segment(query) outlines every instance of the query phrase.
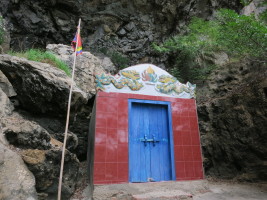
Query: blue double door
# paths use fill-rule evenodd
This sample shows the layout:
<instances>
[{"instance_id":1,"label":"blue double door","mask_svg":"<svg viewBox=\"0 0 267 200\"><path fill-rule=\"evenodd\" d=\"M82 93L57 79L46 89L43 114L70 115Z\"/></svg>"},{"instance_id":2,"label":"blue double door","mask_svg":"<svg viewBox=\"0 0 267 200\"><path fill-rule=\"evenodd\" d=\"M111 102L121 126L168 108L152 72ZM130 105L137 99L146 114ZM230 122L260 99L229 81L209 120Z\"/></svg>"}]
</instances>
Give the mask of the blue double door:
<instances>
[{"instance_id":1,"label":"blue double door","mask_svg":"<svg viewBox=\"0 0 267 200\"><path fill-rule=\"evenodd\" d=\"M171 149L170 130L169 129L170 123L168 115L168 105L162 104L135 102L131 102L130 105L129 132L129 182L143 182L166 181L175 179L174 171L171 159L172 150Z\"/></svg>"}]
</instances>

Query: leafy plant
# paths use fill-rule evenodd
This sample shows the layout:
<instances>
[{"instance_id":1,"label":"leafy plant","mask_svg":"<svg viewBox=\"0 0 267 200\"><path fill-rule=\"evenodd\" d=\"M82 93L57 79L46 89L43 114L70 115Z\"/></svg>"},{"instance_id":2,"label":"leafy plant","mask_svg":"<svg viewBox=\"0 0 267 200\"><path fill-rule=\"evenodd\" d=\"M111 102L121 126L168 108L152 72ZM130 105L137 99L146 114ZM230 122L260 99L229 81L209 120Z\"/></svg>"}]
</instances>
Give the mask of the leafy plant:
<instances>
[{"instance_id":1,"label":"leafy plant","mask_svg":"<svg viewBox=\"0 0 267 200\"><path fill-rule=\"evenodd\" d=\"M121 54L121 53L115 51L110 53L111 56L111 60L114 64L116 66L120 69L123 69L127 67L129 63L129 59Z\"/></svg>"},{"instance_id":2,"label":"leafy plant","mask_svg":"<svg viewBox=\"0 0 267 200\"><path fill-rule=\"evenodd\" d=\"M118 69L123 69L127 67L128 67L129 61L129 59L127 57L120 53L116 51L111 51L108 49L103 47L99 49L99 51L109 57L116 67L118 67Z\"/></svg>"},{"instance_id":3,"label":"leafy plant","mask_svg":"<svg viewBox=\"0 0 267 200\"><path fill-rule=\"evenodd\" d=\"M47 63L62 70L69 76L71 75L70 70L66 63L65 63L56 57L53 53L36 49L30 49L30 50L23 52L9 52L10 55L26 58L29 60Z\"/></svg>"},{"instance_id":4,"label":"leafy plant","mask_svg":"<svg viewBox=\"0 0 267 200\"><path fill-rule=\"evenodd\" d=\"M167 40L163 44L159 45L153 44L153 48L158 52L168 54L170 63L177 72L178 70L183 80L201 79L205 79L214 68L213 63L207 64L201 68L197 60L206 54L210 54L218 52L225 52L233 58L252 57L266 61L267 45L267 28L265 23L261 20L257 20L253 15L249 16L239 15L232 10L222 9L217 12L216 18L214 20L208 21L198 18L193 18L187 28L187 33L184 35L178 35Z\"/></svg>"}]
</instances>

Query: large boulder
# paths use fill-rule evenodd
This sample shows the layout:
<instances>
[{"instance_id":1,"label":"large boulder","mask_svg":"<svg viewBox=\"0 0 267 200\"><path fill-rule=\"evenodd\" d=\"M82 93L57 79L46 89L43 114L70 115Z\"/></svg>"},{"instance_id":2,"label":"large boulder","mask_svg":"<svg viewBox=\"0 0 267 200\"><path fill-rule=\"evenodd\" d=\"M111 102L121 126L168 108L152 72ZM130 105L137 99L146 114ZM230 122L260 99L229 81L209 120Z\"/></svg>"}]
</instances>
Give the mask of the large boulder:
<instances>
[{"instance_id":1,"label":"large boulder","mask_svg":"<svg viewBox=\"0 0 267 200\"><path fill-rule=\"evenodd\" d=\"M51 146L50 142L51 138L48 132L36 123L22 118L10 117L6 117L2 119L1 119L0 123L2 126L2 131L9 143L21 148L25 148L44 149L49 149Z\"/></svg>"},{"instance_id":2,"label":"large boulder","mask_svg":"<svg viewBox=\"0 0 267 200\"><path fill-rule=\"evenodd\" d=\"M69 90L71 83L71 78L66 75L63 71L52 66L48 64L31 61L13 56L5 55L0 55L0 69L5 75L9 80L16 92L21 107L33 113L39 113L59 116L64 116L66 113L68 100ZM85 93L78 88L74 84L72 99L72 111L74 112L78 110L82 105L86 103L88 99Z\"/></svg>"},{"instance_id":3,"label":"large boulder","mask_svg":"<svg viewBox=\"0 0 267 200\"><path fill-rule=\"evenodd\" d=\"M6 94L6 92L5 94L1 88L0 89L0 109L1 107L0 112L0 118L4 117L2 116L10 115L12 112L14 108L13 105Z\"/></svg>"},{"instance_id":4,"label":"large boulder","mask_svg":"<svg viewBox=\"0 0 267 200\"><path fill-rule=\"evenodd\" d=\"M60 166L62 153L62 148L63 144L59 141L51 137L47 131L35 122L25 119L17 113L13 113L13 115L2 118L0 122L0 134L5 136L6 140L0 139L0 145L3 141L8 146L8 142L14 146L9 145L10 147L18 150L29 169L33 174L36 180L36 185L34 184L40 198L45 200L56 199ZM63 179L62 197L67 200L73 193L76 187L79 168L79 161L76 156L76 155L66 150L65 159L65 165ZM67 148L72 150L77 147L78 140L76 135L72 133L69 133ZM9 184L6 189L11 186ZM59 135L62 137L63 133ZM1 190L1 184L0 186L0 192ZM21 190L23 193L23 188Z\"/></svg>"},{"instance_id":5,"label":"large boulder","mask_svg":"<svg viewBox=\"0 0 267 200\"><path fill-rule=\"evenodd\" d=\"M104 72L104 68L101 65L101 61L95 56L89 52L83 51L82 55L77 56L76 59L75 75L74 79L76 83L83 91L87 93L89 99L90 98L96 93L95 86L96 85L95 80L95 76L96 74L100 74ZM74 55L73 51L70 46L59 44L49 44L46 49L52 52L58 56L58 58L62 60L68 64L71 68L73 67Z\"/></svg>"},{"instance_id":6,"label":"large boulder","mask_svg":"<svg viewBox=\"0 0 267 200\"><path fill-rule=\"evenodd\" d=\"M56 199L57 196L60 166L62 152L60 148L53 148L49 150L38 150L30 149L22 151L22 157L25 162L30 170L34 175L36 179L36 190L41 194L43 199L51 200L52 199ZM76 156L72 154L66 149L65 157L63 178L62 189L62 199L68 199L74 193L77 182L77 180L79 169L79 162Z\"/></svg>"},{"instance_id":7,"label":"large boulder","mask_svg":"<svg viewBox=\"0 0 267 200\"><path fill-rule=\"evenodd\" d=\"M10 97L16 96L16 93L13 87L7 78L2 72L1 70L0 72L0 87L7 96Z\"/></svg>"},{"instance_id":8,"label":"large boulder","mask_svg":"<svg viewBox=\"0 0 267 200\"><path fill-rule=\"evenodd\" d=\"M0 200L37 200L37 194L35 188L35 179L32 173L28 169L19 155L15 152L11 150L5 145L0 141L0 177Z\"/></svg>"}]
</instances>

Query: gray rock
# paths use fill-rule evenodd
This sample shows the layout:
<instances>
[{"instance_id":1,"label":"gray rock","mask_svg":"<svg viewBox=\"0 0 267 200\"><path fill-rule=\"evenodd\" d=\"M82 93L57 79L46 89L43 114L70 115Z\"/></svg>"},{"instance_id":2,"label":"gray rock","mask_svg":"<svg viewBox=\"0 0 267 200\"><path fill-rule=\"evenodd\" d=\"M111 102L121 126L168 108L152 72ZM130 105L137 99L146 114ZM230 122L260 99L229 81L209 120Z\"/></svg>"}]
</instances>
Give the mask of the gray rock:
<instances>
[{"instance_id":1,"label":"gray rock","mask_svg":"<svg viewBox=\"0 0 267 200\"><path fill-rule=\"evenodd\" d=\"M37 150L29 149L22 152L22 157L24 161L27 165L30 170L34 175L36 179L36 188L39 193L42 193L43 198L47 200L56 199L57 195L60 166L62 151L54 148L49 150ZM79 169L79 162L76 156L72 154L66 149L64 168L62 187L62 199L68 199L72 195L75 190Z\"/></svg>"},{"instance_id":2,"label":"gray rock","mask_svg":"<svg viewBox=\"0 0 267 200\"><path fill-rule=\"evenodd\" d=\"M0 87L0 109L1 107L0 112L0 118L3 118L4 116L11 115L13 110L14 110L13 104L10 101L8 97L3 91Z\"/></svg>"},{"instance_id":3,"label":"gray rock","mask_svg":"<svg viewBox=\"0 0 267 200\"><path fill-rule=\"evenodd\" d=\"M120 36L124 36L127 32L126 33L125 29L121 29L116 33Z\"/></svg>"},{"instance_id":4,"label":"gray rock","mask_svg":"<svg viewBox=\"0 0 267 200\"><path fill-rule=\"evenodd\" d=\"M37 194L35 188L35 179L32 173L28 170L20 156L15 152L11 150L0 141L0 178L0 199L5 200L37 200Z\"/></svg>"},{"instance_id":5,"label":"gray rock","mask_svg":"<svg viewBox=\"0 0 267 200\"><path fill-rule=\"evenodd\" d=\"M2 90L8 97L12 97L17 95L13 87L9 81L6 77L2 72L1 70L0 73L0 87Z\"/></svg>"},{"instance_id":6,"label":"gray rock","mask_svg":"<svg viewBox=\"0 0 267 200\"><path fill-rule=\"evenodd\" d=\"M71 84L71 79L63 71L52 66L48 64L31 61L25 59L7 55L0 55L0 69L10 81L17 94L17 97L19 101L21 106L25 109L34 113L48 113L52 115L59 115L63 116L66 114L66 110L68 101L69 92L69 88ZM73 89L72 104L72 110L76 111L83 105L87 102L88 98L85 92L81 91L75 84Z\"/></svg>"},{"instance_id":7,"label":"gray rock","mask_svg":"<svg viewBox=\"0 0 267 200\"><path fill-rule=\"evenodd\" d=\"M132 31L135 27L135 26L134 22L131 22L124 26L124 28L128 31Z\"/></svg>"},{"instance_id":8,"label":"gray rock","mask_svg":"<svg viewBox=\"0 0 267 200\"><path fill-rule=\"evenodd\" d=\"M251 61L244 60L240 62L232 62L225 65L212 73L209 79L205 83L205 87L198 87L197 94L199 123L204 157L204 165L206 169L206 174L221 178L233 178L244 181L250 181L267 180L267 170L265 163L267 152L266 137L267 125L266 121L267 111L267 103L266 99L267 95L267 69L263 64Z\"/></svg>"},{"instance_id":9,"label":"gray rock","mask_svg":"<svg viewBox=\"0 0 267 200\"><path fill-rule=\"evenodd\" d=\"M89 52L83 51L82 55L77 56L76 62L76 66L75 75L74 79L77 85L85 92L86 92L87 98L88 99L92 97L96 92L95 87L95 77L94 79L95 74L100 74L104 72L104 70L99 59ZM64 61L72 68L73 65L74 55L73 51L70 46L53 44L47 45L47 49L51 51L57 55L58 57Z\"/></svg>"},{"instance_id":10,"label":"gray rock","mask_svg":"<svg viewBox=\"0 0 267 200\"><path fill-rule=\"evenodd\" d=\"M36 123L27 120L22 118L10 117L6 117L0 120L2 121L0 122L2 127L3 133L8 141L12 144L18 147L23 148L47 149L51 148L50 141L50 136L48 132Z\"/></svg>"},{"instance_id":11,"label":"gray rock","mask_svg":"<svg viewBox=\"0 0 267 200\"><path fill-rule=\"evenodd\" d=\"M116 71L117 70L116 67L112 62L110 58L106 57L101 58L99 57L100 62L101 66L105 69L106 72L114 74Z\"/></svg>"}]
</instances>

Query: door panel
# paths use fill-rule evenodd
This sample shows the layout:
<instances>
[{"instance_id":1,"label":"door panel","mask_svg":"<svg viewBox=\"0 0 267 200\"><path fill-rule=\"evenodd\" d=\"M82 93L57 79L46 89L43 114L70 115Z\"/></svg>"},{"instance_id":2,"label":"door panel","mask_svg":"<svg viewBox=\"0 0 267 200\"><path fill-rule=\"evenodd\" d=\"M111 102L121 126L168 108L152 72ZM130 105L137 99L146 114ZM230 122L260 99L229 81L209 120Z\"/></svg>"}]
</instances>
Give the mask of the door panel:
<instances>
[{"instance_id":1,"label":"door panel","mask_svg":"<svg viewBox=\"0 0 267 200\"><path fill-rule=\"evenodd\" d=\"M170 147L169 139L168 120L168 113L167 106L158 104L138 103L133 102L130 115L129 128L129 160L130 182L139 182L156 181L171 180L171 176L172 170L171 170Z\"/></svg>"}]
</instances>

